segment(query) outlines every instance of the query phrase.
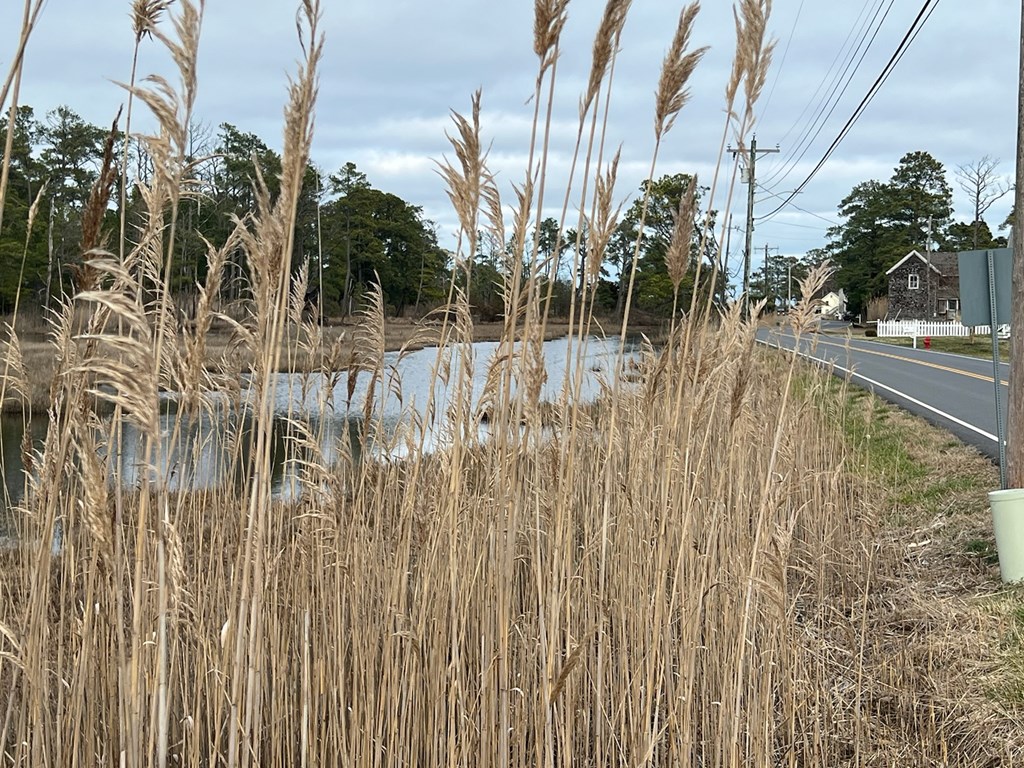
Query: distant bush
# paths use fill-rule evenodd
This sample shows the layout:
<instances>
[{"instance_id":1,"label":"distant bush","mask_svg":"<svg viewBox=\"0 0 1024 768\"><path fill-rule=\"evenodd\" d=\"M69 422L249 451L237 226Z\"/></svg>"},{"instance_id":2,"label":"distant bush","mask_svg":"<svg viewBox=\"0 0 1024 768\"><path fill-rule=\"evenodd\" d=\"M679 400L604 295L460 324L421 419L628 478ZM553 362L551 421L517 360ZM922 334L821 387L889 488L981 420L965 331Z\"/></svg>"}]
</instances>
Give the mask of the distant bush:
<instances>
[{"instance_id":1,"label":"distant bush","mask_svg":"<svg viewBox=\"0 0 1024 768\"><path fill-rule=\"evenodd\" d=\"M877 337L877 329L867 329L865 332L865 336L868 337L872 338Z\"/></svg>"}]
</instances>

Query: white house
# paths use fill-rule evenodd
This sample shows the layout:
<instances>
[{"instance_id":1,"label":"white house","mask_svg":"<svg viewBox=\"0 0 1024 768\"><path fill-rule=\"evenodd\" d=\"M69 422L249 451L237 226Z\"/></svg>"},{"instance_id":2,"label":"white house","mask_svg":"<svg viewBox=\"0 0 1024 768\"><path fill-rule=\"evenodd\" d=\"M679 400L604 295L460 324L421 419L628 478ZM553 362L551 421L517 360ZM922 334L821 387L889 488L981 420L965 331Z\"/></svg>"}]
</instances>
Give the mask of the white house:
<instances>
[{"instance_id":1,"label":"white house","mask_svg":"<svg viewBox=\"0 0 1024 768\"><path fill-rule=\"evenodd\" d=\"M843 289L840 288L836 291L831 291L824 295L820 301L819 312L823 317L832 317L841 319L847 310L847 298Z\"/></svg>"}]
</instances>

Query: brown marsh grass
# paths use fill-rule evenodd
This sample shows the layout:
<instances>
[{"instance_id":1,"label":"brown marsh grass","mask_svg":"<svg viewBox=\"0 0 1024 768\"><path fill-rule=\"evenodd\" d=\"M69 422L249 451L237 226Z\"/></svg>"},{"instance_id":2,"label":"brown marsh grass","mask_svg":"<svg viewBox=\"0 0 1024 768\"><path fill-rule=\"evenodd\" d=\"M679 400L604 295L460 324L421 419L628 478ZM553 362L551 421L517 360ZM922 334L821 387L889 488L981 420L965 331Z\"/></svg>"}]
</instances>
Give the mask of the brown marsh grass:
<instances>
[{"instance_id":1,"label":"brown marsh grass","mask_svg":"<svg viewBox=\"0 0 1024 768\"><path fill-rule=\"evenodd\" d=\"M453 363L452 349L468 351L475 331L464 295L453 280L433 374L452 394L449 409L426 402L413 437L442 422L454 439L443 450L396 460L356 460L343 441L330 461L316 422L295 411L287 447L303 493L291 501L274 498L269 475L277 373L301 357L381 383L387 342L380 295L373 296L343 355L300 315L308 272L288 264L295 203L311 140L321 41L316 0L300 3L301 63L287 96L280 198L272 204L263 179L253 176L259 204L224 248L209 252L210 274L192 327L179 328L167 286L183 179L203 5L135 2L136 44L149 36L172 52L180 82L127 87L158 119L159 131L144 139L158 173L141 191L148 210L143 228L114 252L90 250L91 283L47 321L55 367L49 387L47 439L30 457L29 490L18 508L20 546L0 556L0 766L177 765L672 766L993 765L1012 758L1010 743L993 744L949 686L917 697L942 670L940 660L915 658L873 634L876 585L896 571L894 550L876 545L879 517L874 496L845 440L845 392L791 360L755 352L755 324L696 305L628 372L621 358L596 405L578 399L586 343L594 326L592 291L583 292L568 328L577 345L566 386L555 404L541 401L550 269L527 234L550 193L544 170L568 0L536 0L535 135L508 226L479 131L480 96L453 122L453 159L440 167L464 233L457 266L469 281L480 228L520 249L506 266L505 317L498 353L473 369ZM142 472L137 487L125 488L114 462L125 420L141 433L143 466L160 467L170 451L158 419L160 391L177 390L181 405L169 442L186 440L186 419L212 409L210 394L225 378L212 364L217 288L229 246L247 253L252 303L232 327L254 395L251 443L242 483L222 488L176 491L161 472ZM615 225L615 163L605 160L602 110L613 97L614 58L629 2L610 0L594 44L594 69L580 113L580 186L563 200L587 213L597 248ZM773 49L765 36L769 2L745 0L737 6L737 60L726 90L727 133L744 142ZM654 122L659 143L679 117L700 52L688 42L698 4L683 8L658 87ZM28 373L16 335L10 335L1 397L26 397ZM487 441L473 429L484 410L495 417ZM473 373L487 377L482 400L472 398ZM805 304L793 321L801 333L813 310ZM576 267L593 277L602 253ZM819 271L805 287L812 296L826 275ZM96 415L97 398L114 412L109 420Z\"/></svg>"}]
</instances>

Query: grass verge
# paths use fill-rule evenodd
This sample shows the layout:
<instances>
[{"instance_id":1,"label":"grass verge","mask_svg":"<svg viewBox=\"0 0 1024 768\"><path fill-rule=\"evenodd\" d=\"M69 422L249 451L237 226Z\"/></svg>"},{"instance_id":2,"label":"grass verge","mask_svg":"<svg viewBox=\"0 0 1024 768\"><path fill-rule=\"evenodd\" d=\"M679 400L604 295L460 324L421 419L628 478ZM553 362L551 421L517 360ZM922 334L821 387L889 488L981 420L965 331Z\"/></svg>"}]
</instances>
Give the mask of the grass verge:
<instances>
[{"instance_id":1,"label":"grass verge","mask_svg":"<svg viewBox=\"0 0 1024 768\"><path fill-rule=\"evenodd\" d=\"M871 592L865 599L865 639L860 661L878 686L867 685L862 695L874 699L870 727L876 730L877 744L907 742L898 725L902 713L928 709L936 720L941 737L950 747L950 764L1015 765L1023 744L1021 722L1024 710L1024 591L1001 584L986 493L998 487L998 470L990 460L943 431L857 388L847 391L842 419L844 436L857 464L856 471L872 489L879 515L876 566ZM898 678L888 677L896 657L909 662ZM923 752L913 764L929 764Z\"/></svg>"}]
</instances>

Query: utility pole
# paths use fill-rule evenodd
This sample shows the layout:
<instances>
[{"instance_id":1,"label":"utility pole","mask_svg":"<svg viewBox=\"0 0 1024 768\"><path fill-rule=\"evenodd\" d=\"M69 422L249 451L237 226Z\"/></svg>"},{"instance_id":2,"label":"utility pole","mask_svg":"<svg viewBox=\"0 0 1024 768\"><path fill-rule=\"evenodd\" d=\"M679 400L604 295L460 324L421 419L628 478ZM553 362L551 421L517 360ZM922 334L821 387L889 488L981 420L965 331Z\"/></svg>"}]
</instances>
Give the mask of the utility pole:
<instances>
[{"instance_id":1,"label":"utility pole","mask_svg":"<svg viewBox=\"0 0 1024 768\"><path fill-rule=\"evenodd\" d=\"M722 256L720 259L723 274L722 279L721 304L724 309L726 306L726 293L729 279L728 266L728 260L730 251L733 213L730 212L726 229L725 248Z\"/></svg>"},{"instance_id":2,"label":"utility pole","mask_svg":"<svg viewBox=\"0 0 1024 768\"><path fill-rule=\"evenodd\" d=\"M1021 1L1021 40L1019 66L1018 99L1018 116L1015 199L1011 236L1013 252L1012 259L1012 280L1010 366L1008 397L1007 464L1007 488L1024 488L1024 0Z\"/></svg>"},{"instance_id":3,"label":"utility pole","mask_svg":"<svg viewBox=\"0 0 1024 768\"><path fill-rule=\"evenodd\" d=\"M787 314L792 310L792 274L793 257L787 257Z\"/></svg>"},{"instance_id":4,"label":"utility pole","mask_svg":"<svg viewBox=\"0 0 1024 768\"><path fill-rule=\"evenodd\" d=\"M748 157L747 155L746 181L748 189L747 221L744 260L743 301L744 315L749 315L750 271L752 256L752 243L754 227L754 196L756 180L756 161L758 154L778 153L780 148L757 150L756 135L752 137ZM735 157L742 153L742 148L732 149L731 147L727 150Z\"/></svg>"},{"instance_id":5,"label":"utility pole","mask_svg":"<svg viewBox=\"0 0 1024 768\"><path fill-rule=\"evenodd\" d=\"M776 246L770 246L766 244L764 247L764 274L765 296L766 303L769 299L771 287L770 278L770 260L769 251L772 250L778 253L780 249ZM774 297L772 303L772 310L774 311L775 306Z\"/></svg>"},{"instance_id":6,"label":"utility pole","mask_svg":"<svg viewBox=\"0 0 1024 768\"><path fill-rule=\"evenodd\" d=\"M935 304L932 299L931 282L931 253L932 231L932 216L929 216L928 221L927 236L925 248L926 252L926 313L926 317L931 312L933 319L936 315L935 308Z\"/></svg>"}]
</instances>

